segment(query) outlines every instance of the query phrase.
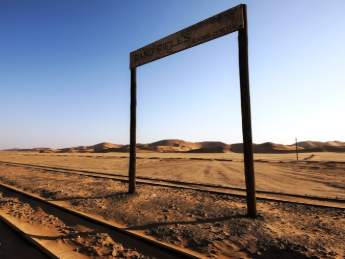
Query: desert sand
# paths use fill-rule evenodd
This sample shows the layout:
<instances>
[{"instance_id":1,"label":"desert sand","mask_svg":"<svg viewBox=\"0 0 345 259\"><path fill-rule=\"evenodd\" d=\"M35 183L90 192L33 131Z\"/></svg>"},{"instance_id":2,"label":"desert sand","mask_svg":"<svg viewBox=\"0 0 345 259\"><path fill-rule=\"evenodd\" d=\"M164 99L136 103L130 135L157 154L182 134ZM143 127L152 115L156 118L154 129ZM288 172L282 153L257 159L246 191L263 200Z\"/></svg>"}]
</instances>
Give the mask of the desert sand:
<instances>
[{"instance_id":1,"label":"desert sand","mask_svg":"<svg viewBox=\"0 0 345 259\"><path fill-rule=\"evenodd\" d=\"M345 236L345 209L318 208L311 206L284 203L278 202L258 201L259 218L255 219L246 218L246 204L245 199L190 190L173 189L139 184L137 194L131 195L127 194L127 183L106 179L100 179L77 175L49 172L18 167L0 165L0 182L10 185L53 201L62 202L68 207L87 214L96 215L104 219L117 224L129 230L150 236L161 242L170 244L183 249L187 248L196 251L204 258L280 258L285 259L298 258L343 258L345 254L345 246L343 240ZM52 216L48 216L50 220L42 221L42 212L37 215L32 209L26 208L29 216L33 219L33 224L49 227L52 221L64 229L64 223ZM2 200L2 210L11 212L13 217L18 216L17 210L21 205L13 202L9 205ZM109 251L104 252L104 256L92 256L81 247L79 254L96 258L108 258ZM99 247L99 252L104 249ZM23 216L24 221L28 220Z\"/></svg>"},{"instance_id":2,"label":"desert sand","mask_svg":"<svg viewBox=\"0 0 345 259\"><path fill-rule=\"evenodd\" d=\"M225 195L219 195L189 190L175 189L138 184L138 192L134 195L127 194L127 184L119 181L43 171L10 166L0 165L0 182L52 200L64 202L66 206L88 214L97 215L120 226L182 249L191 249L203 257L222 258L344 258L345 254L345 213L344 209L332 209L278 202L258 201L259 218L251 219L246 217L246 203L244 199ZM345 152L325 152L329 150L342 150L344 142L319 142L307 141L299 143L299 159L297 163L294 147L269 143L256 145L254 157L255 163L256 189L260 190L313 196L345 199ZM245 188L243 156L240 144L236 145L229 145L219 142L205 142L195 143L173 140L166 140L149 144L138 145L137 162L137 175L148 178L177 180L189 183L202 183ZM128 147L109 143L103 143L90 147L82 147L59 150L38 149L27 152L13 151L0 151L0 161L12 162L86 170L121 175L128 175L129 155L127 151ZM85 252L79 256L92 256Z\"/></svg>"},{"instance_id":3,"label":"desert sand","mask_svg":"<svg viewBox=\"0 0 345 259\"><path fill-rule=\"evenodd\" d=\"M320 152L318 153L304 153L299 156L300 162L296 163L296 158L294 154L255 154L255 173L257 190L270 191L304 195L337 198L345 198L345 153ZM213 153L209 154L203 153L139 153L137 161L137 175L150 178L178 180L193 183L208 183L225 186L245 188L243 154L227 153ZM0 154L0 161L15 162L86 170L124 175L128 175L128 153L84 154L58 154L40 154L8 152Z\"/></svg>"},{"instance_id":4,"label":"desert sand","mask_svg":"<svg viewBox=\"0 0 345 259\"><path fill-rule=\"evenodd\" d=\"M136 143L137 152L144 153L156 152L163 153L243 153L243 146L241 143L233 144L228 144L218 141L190 142L177 139L168 139L146 144ZM123 145L104 142L90 146L81 146L57 149L38 147L40 148L26 149L16 149L18 148L7 150L10 151L22 151L48 153L94 153L123 152L129 152L129 145ZM297 148L300 153L311 152L345 152L345 142L337 141L329 141L325 142L315 141L305 141L297 143ZM270 153L275 154L294 153L296 149L295 144L287 145L270 142L259 144L253 144L253 153Z\"/></svg>"}]
</instances>

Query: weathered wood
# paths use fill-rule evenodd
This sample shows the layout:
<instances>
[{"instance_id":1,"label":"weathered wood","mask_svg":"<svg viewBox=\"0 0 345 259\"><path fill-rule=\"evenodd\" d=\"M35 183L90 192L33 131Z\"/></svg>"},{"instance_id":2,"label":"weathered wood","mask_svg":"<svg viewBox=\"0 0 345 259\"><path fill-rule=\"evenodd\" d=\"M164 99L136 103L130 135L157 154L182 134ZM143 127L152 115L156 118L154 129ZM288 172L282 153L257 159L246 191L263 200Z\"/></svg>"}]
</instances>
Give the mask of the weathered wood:
<instances>
[{"instance_id":1,"label":"weathered wood","mask_svg":"<svg viewBox=\"0 0 345 259\"><path fill-rule=\"evenodd\" d=\"M129 188L128 192L132 194L135 193L136 189L136 114L137 96L136 98L137 93L136 72L136 68L132 68L131 71L131 89L130 116L130 150L129 171Z\"/></svg>"},{"instance_id":2,"label":"weathered wood","mask_svg":"<svg viewBox=\"0 0 345 259\"><path fill-rule=\"evenodd\" d=\"M239 50L239 67L240 79L241 101L242 120L243 142L244 163L245 167L245 175L247 198L247 206L248 216L253 217L257 217L256 199L255 190L255 178L253 158L252 133L251 118L250 96L249 81L249 76L248 53L248 39L247 18L246 5L242 5L243 7L243 12L244 28L239 30L238 38Z\"/></svg>"},{"instance_id":3,"label":"weathered wood","mask_svg":"<svg viewBox=\"0 0 345 259\"><path fill-rule=\"evenodd\" d=\"M191 26L177 32L144 47L130 53L130 69L134 68L164 57L175 53L195 46L236 31L244 27L242 8L243 5L239 5L216 15Z\"/></svg>"},{"instance_id":4,"label":"weathered wood","mask_svg":"<svg viewBox=\"0 0 345 259\"><path fill-rule=\"evenodd\" d=\"M203 43L238 30L240 79L241 99L242 122L244 157L247 198L247 208L249 217L257 217L255 189L255 181L253 157L251 117L249 81L248 54L248 41L247 18L246 5L240 5L237 6L173 34L151 44L130 53L131 83L131 114L130 137L130 155L129 178L129 193L135 193L136 159L136 67Z\"/></svg>"}]
</instances>

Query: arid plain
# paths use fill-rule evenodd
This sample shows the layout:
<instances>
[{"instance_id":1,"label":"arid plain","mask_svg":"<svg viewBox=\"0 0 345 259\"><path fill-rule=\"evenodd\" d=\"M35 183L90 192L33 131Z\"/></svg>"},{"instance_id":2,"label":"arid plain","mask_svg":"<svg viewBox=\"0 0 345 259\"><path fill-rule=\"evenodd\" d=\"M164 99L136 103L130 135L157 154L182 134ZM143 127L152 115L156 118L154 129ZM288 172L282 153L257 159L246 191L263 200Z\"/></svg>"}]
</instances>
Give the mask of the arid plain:
<instances>
[{"instance_id":1,"label":"arid plain","mask_svg":"<svg viewBox=\"0 0 345 259\"><path fill-rule=\"evenodd\" d=\"M345 153L320 152L318 153L305 153L299 154L299 162L297 163L295 154L254 154L256 185L257 190L269 191L314 196L345 198ZM243 155L236 153L184 153L137 153L137 176L159 179L176 180L193 183L202 183L245 188ZM128 153L82 153L39 153L24 153L2 152L0 156L0 161L24 163L60 167L118 174L123 175L128 175Z\"/></svg>"},{"instance_id":2,"label":"arid plain","mask_svg":"<svg viewBox=\"0 0 345 259\"><path fill-rule=\"evenodd\" d=\"M258 200L259 218L251 219L246 217L246 203L244 198L183 189L138 184L138 195L126 195L127 183L114 180L95 178L6 165L0 165L0 182L52 200L63 201L67 207L113 222L122 227L187 251L191 251L200 257L227 258L344 258L345 254L345 209L326 208L280 202ZM335 198L342 202L345 198L345 152L300 152L298 163L292 145L288 153L254 153L256 184L256 190L310 196ZM196 153L167 153L137 150L137 176L156 179L175 180L192 184L199 183L228 187L245 188L243 154L231 152L213 153L200 152ZM114 152L80 153L75 150L71 152L14 152L4 151L0 152L0 161L83 170L128 176L129 153ZM180 142L169 149L165 146L164 151L172 151ZM93 258L109 258L105 256L92 257L89 253L84 255Z\"/></svg>"}]
</instances>

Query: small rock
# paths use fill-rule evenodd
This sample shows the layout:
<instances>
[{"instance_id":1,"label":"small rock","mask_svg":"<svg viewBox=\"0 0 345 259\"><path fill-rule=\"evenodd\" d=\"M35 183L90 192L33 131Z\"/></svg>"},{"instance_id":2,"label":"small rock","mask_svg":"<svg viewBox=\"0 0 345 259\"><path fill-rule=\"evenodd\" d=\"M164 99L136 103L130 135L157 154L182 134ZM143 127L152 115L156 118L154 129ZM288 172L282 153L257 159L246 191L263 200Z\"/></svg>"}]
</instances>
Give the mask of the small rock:
<instances>
[{"instance_id":1,"label":"small rock","mask_svg":"<svg viewBox=\"0 0 345 259\"><path fill-rule=\"evenodd\" d=\"M333 251L332 251L328 253L329 255L333 256L337 256L339 254L337 252Z\"/></svg>"}]
</instances>

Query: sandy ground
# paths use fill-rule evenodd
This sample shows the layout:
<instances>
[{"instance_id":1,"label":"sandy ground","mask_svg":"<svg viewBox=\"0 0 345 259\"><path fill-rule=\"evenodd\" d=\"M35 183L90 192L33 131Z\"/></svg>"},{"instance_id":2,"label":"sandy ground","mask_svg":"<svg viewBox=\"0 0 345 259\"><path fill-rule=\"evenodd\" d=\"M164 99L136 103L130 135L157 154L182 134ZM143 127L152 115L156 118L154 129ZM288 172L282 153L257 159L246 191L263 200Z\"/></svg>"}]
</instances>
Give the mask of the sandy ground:
<instances>
[{"instance_id":1,"label":"sandy ground","mask_svg":"<svg viewBox=\"0 0 345 259\"><path fill-rule=\"evenodd\" d=\"M26 240L21 237L16 235L7 225L0 220L0 259L7 259L11 258L20 259L48 259L48 257L35 248ZM3 198L0 193L0 207L2 205Z\"/></svg>"},{"instance_id":2,"label":"sandy ground","mask_svg":"<svg viewBox=\"0 0 345 259\"><path fill-rule=\"evenodd\" d=\"M261 190L305 195L338 198L345 198L345 153L317 153L313 154L305 153L299 155L300 163L295 163L295 154L255 154L255 164L256 186L257 190ZM184 154L172 153L168 154L156 153L139 153L137 161L137 175L150 178L169 179L195 183L203 183L245 188L243 154ZM30 154L0 153L0 161L6 161L44 165L111 173L124 175L128 175L128 154Z\"/></svg>"},{"instance_id":3,"label":"sandy ground","mask_svg":"<svg viewBox=\"0 0 345 259\"><path fill-rule=\"evenodd\" d=\"M94 224L85 224L85 221L76 219L73 215L62 212L48 205L35 201L31 203L27 203L29 200L21 195L10 193L4 188L0 186L0 216L10 222L32 239L46 248L59 258L74 258L78 259L97 258L121 258L152 259L153 257L143 255L129 247L125 247L120 243L114 241L108 233L100 232L103 229L93 228ZM3 258L28 259L38 259L49 258L42 254L22 238L17 236L3 225L1 226L0 240L4 242L3 249L4 249Z\"/></svg>"},{"instance_id":4,"label":"sandy ground","mask_svg":"<svg viewBox=\"0 0 345 259\"><path fill-rule=\"evenodd\" d=\"M206 257L215 258L300 258L344 258L345 254L345 209L328 209L309 206L262 201L258 202L259 215L257 219L246 218L246 205L245 200L225 195L218 195L194 191L142 185L138 184L138 193L134 195L127 194L127 185L118 181L34 170L0 165L0 182L15 186L49 199L63 201L69 206L85 213L95 214L132 230L151 236L160 241L182 248L189 248L201 253Z\"/></svg>"}]
</instances>

